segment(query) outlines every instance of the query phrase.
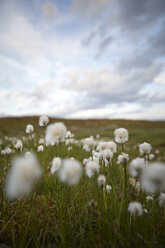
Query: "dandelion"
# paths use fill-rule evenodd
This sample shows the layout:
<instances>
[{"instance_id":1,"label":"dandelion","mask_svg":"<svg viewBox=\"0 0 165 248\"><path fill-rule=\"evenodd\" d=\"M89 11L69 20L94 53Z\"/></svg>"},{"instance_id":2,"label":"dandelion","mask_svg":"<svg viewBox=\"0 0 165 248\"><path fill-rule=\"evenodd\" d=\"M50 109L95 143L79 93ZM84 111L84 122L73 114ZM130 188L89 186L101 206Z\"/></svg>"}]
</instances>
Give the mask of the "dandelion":
<instances>
[{"instance_id":1,"label":"dandelion","mask_svg":"<svg viewBox=\"0 0 165 248\"><path fill-rule=\"evenodd\" d=\"M116 129L114 133L115 137L115 141L120 144L123 144L127 142L128 140L128 130L124 128L119 128L117 129Z\"/></svg>"},{"instance_id":2,"label":"dandelion","mask_svg":"<svg viewBox=\"0 0 165 248\"><path fill-rule=\"evenodd\" d=\"M151 164L150 164L147 166L142 170L141 183L143 190L145 190L147 193L152 194L161 192L165 192L165 165L162 163L156 162Z\"/></svg>"},{"instance_id":3,"label":"dandelion","mask_svg":"<svg viewBox=\"0 0 165 248\"><path fill-rule=\"evenodd\" d=\"M117 164L126 163L129 161L129 154L121 152L123 153L118 156Z\"/></svg>"},{"instance_id":4,"label":"dandelion","mask_svg":"<svg viewBox=\"0 0 165 248\"><path fill-rule=\"evenodd\" d=\"M18 151L22 151L22 149L23 145L21 140L18 140L15 146L15 147Z\"/></svg>"},{"instance_id":5,"label":"dandelion","mask_svg":"<svg viewBox=\"0 0 165 248\"><path fill-rule=\"evenodd\" d=\"M160 207L165 207L165 193L161 193L158 200L159 200L159 203Z\"/></svg>"},{"instance_id":6,"label":"dandelion","mask_svg":"<svg viewBox=\"0 0 165 248\"><path fill-rule=\"evenodd\" d=\"M67 183L69 185L73 185L78 183L82 174L82 170L81 163L79 161L70 159L65 159L63 162L63 164L60 170L59 169L59 174L58 174L61 181Z\"/></svg>"},{"instance_id":7,"label":"dandelion","mask_svg":"<svg viewBox=\"0 0 165 248\"><path fill-rule=\"evenodd\" d=\"M109 193L111 192L112 188L111 186L107 184L106 187L106 192Z\"/></svg>"},{"instance_id":8,"label":"dandelion","mask_svg":"<svg viewBox=\"0 0 165 248\"><path fill-rule=\"evenodd\" d=\"M87 176L90 178L91 177L95 174L98 173L100 168L99 163L98 163L95 161L88 161L86 164L85 168Z\"/></svg>"},{"instance_id":9,"label":"dandelion","mask_svg":"<svg viewBox=\"0 0 165 248\"><path fill-rule=\"evenodd\" d=\"M143 214L143 209L141 203L137 202L131 202L130 204L129 202L128 211L130 212L131 216L135 216L133 217L138 216L142 216Z\"/></svg>"},{"instance_id":10,"label":"dandelion","mask_svg":"<svg viewBox=\"0 0 165 248\"><path fill-rule=\"evenodd\" d=\"M150 154L152 147L149 143L145 142L139 145L139 149L140 155L146 155Z\"/></svg>"},{"instance_id":11,"label":"dandelion","mask_svg":"<svg viewBox=\"0 0 165 248\"><path fill-rule=\"evenodd\" d=\"M23 156L19 156L15 158L12 162L11 170L10 171L7 177L6 186L6 193L8 198L12 200L13 200L19 197L27 196L31 191L33 187L35 182L38 180L41 175L41 169L35 156L33 155L27 157Z\"/></svg>"},{"instance_id":12,"label":"dandelion","mask_svg":"<svg viewBox=\"0 0 165 248\"><path fill-rule=\"evenodd\" d=\"M140 178L142 171L145 166L144 159L142 158L137 157L137 158L132 160L129 167L129 171L130 175L134 178Z\"/></svg>"},{"instance_id":13,"label":"dandelion","mask_svg":"<svg viewBox=\"0 0 165 248\"><path fill-rule=\"evenodd\" d=\"M45 141L46 141L48 145L53 145L57 144L65 138L67 130L65 124L61 122L56 122L58 123L51 124L47 126L46 131Z\"/></svg>"},{"instance_id":14,"label":"dandelion","mask_svg":"<svg viewBox=\"0 0 165 248\"><path fill-rule=\"evenodd\" d=\"M98 176L97 182L99 187L103 188L106 182L106 177L103 175L99 175L99 178Z\"/></svg>"},{"instance_id":15,"label":"dandelion","mask_svg":"<svg viewBox=\"0 0 165 248\"><path fill-rule=\"evenodd\" d=\"M41 116L39 119L39 126L42 126L40 127L46 126L49 122L49 118L46 116Z\"/></svg>"},{"instance_id":16,"label":"dandelion","mask_svg":"<svg viewBox=\"0 0 165 248\"><path fill-rule=\"evenodd\" d=\"M60 169L62 165L62 161L61 158L57 157L55 157L52 161L51 174L53 174Z\"/></svg>"},{"instance_id":17,"label":"dandelion","mask_svg":"<svg viewBox=\"0 0 165 248\"><path fill-rule=\"evenodd\" d=\"M37 149L37 152L43 152L44 150L44 146L43 145L39 145Z\"/></svg>"},{"instance_id":18,"label":"dandelion","mask_svg":"<svg viewBox=\"0 0 165 248\"><path fill-rule=\"evenodd\" d=\"M33 132L34 130L34 129L33 125L29 124L26 126L26 128L25 132L28 133L28 134Z\"/></svg>"}]
</instances>

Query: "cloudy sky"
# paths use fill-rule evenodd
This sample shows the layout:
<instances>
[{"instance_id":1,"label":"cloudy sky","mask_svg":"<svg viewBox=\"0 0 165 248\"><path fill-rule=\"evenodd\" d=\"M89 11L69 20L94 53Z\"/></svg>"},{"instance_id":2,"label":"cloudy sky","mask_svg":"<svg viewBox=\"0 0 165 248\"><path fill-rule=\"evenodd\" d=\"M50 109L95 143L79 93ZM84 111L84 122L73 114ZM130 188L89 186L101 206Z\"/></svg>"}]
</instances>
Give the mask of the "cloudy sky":
<instances>
[{"instance_id":1,"label":"cloudy sky","mask_svg":"<svg viewBox=\"0 0 165 248\"><path fill-rule=\"evenodd\" d=\"M36 0L0 0L0 116L40 115L45 114L51 116L70 118L112 118L147 119L153 120L165 119L165 0Z\"/></svg>"}]
</instances>

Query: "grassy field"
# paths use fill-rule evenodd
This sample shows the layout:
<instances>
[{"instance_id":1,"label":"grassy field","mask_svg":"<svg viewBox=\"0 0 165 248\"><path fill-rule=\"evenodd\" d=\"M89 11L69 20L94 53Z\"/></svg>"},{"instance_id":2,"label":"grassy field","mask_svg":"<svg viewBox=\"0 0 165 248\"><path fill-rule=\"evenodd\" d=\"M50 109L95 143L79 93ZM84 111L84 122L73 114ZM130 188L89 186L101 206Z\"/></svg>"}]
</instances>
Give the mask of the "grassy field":
<instances>
[{"instance_id":1,"label":"grassy field","mask_svg":"<svg viewBox=\"0 0 165 248\"><path fill-rule=\"evenodd\" d=\"M114 166L109 167L107 172L102 166L99 174L106 174L106 183L112 186L112 190L109 194L97 186L97 175L89 179L84 173L78 185L70 187L60 182L56 174L51 175L50 170L52 159L56 156L63 158L73 157L82 162L84 158L88 158L92 153L84 151L82 146L72 145L73 149L69 152L65 144L61 143L57 146L53 147L45 147L45 151L37 154L38 158L44 171L43 176L29 197L14 201L9 202L4 193L5 178L10 167L12 159L18 152L11 155L9 159L4 156L0 157L0 230L0 248L2 244L8 247L98 247L130 247L134 248L145 247L165 247L165 215L164 208L160 208L156 194L152 202L146 202L146 193L137 190L130 185L128 186L127 197L124 197L123 179L123 167L116 163L116 158L121 152L121 148L119 144L114 159ZM159 161L165 161L165 122L134 121L124 120L62 120L71 132L75 134L75 139L79 139L99 134L101 139L108 140L114 140L114 131L116 128L123 127L129 130L129 141L126 143L125 150L130 156L130 161L139 155L137 144L142 143L145 141L151 144L153 148L153 154L157 149L161 152L154 158ZM39 137L44 137L44 128L38 127L38 117L25 117L23 118L4 118L0 119L0 136L3 140L2 149L12 143L5 136L22 138L25 134L25 128L28 123L34 125L36 136L33 140L25 143L23 149L22 153L29 151L37 151ZM131 218L127 209L128 203L135 200L139 201L148 212L148 213L136 218ZM50 123L61 120L54 119L50 119ZM92 200L98 204L90 205Z\"/></svg>"}]
</instances>

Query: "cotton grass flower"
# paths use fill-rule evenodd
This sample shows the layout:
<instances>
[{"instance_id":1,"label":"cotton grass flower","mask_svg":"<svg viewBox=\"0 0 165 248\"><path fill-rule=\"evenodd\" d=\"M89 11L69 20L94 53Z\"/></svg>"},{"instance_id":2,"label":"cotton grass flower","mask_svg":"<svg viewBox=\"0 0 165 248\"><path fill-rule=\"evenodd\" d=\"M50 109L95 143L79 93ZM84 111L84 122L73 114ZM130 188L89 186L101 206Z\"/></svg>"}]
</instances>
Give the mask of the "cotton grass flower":
<instances>
[{"instance_id":1,"label":"cotton grass flower","mask_svg":"<svg viewBox=\"0 0 165 248\"><path fill-rule=\"evenodd\" d=\"M161 207L165 207L165 193L161 193L158 200L159 200L159 206Z\"/></svg>"},{"instance_id":2,"label":"cotton grass flower","mask_svg":"<svg viewBox=\"0 0 165 248\"><path fill-rule=\"evenodd\" d=\"M58 171L61 167L62 166L62 162L61 158L57 157L55 157L55 159L54 157L52 161L51 174L53 174Z\"/></svg>"},{"instance_id":3,"label":"cotton grass flower","mask_svg":"<svg viewBox=\"0 0 165 248\"><path fill-rule=\"evenodd\" d=\"M150 154L152 148L151 144L150 144L146 142L143 143L139 145L139 149L140 155L146 155Z\"/></svg>"},{"instance_id":4,"label":"cotton grass flower","mask_svg":"<svg viewBox=\"0 0 165 248\"><path fill-rule=\"evenodd\" d=\"M119 128L117 129L116 129L114 133L115 137L115 141L120 144L123 144L127 142L128 140L128 130L124 128Z\"/></svg>"},{"instance_id":5,"label":"cotton grass flower","mask_svg":"<svg viewBox=\"0 0 165 248\"><path fill-rule=\"evenodd\" d=\"M103 188L106 182L106 177L103 175L99 175L97 181L99 187Z\"/></svg>"},{"instance_id":6,"label":"cotton grass flower","mask_svg":"<svg viewBox=\"0 0 165 248\"><path fill-rule=\"evenodd\" d=\"M6 186L6 193L7 197L11 200L13 200L19 197L27 196L32 190L35 182L38 180L41 175L41 169L35 156L31 155L27 157L23 156L19 156L13 159L11 169L7 177Z\"/></svg>"},{"instance_id":7,"label":"cotton grass flower","mask_svg":"<svg viewBox=\"0 0 165 248\"><path fill-rule=\"evenodd\" d=\"M18 151L22 151L23 145L21 140L18 140L16 144L15 143L15 147Z\"/></svg>"},{"instance_id":8,"label":"cotton grass flower","mask_svg":"<svg viewBox=\"0 0 165 248\"><path fill-rule=\"evenodd\" d=\"M39 120L39 126L44 127L42 126L46 126L49 122L49 118L46 116L44 115L40 117Z\"/></svg>"},{"instance_id":9,"label":"cotton grass flower","mask_svg":"<svg viewBox=\"0 0 165 248\"><path fill-rule=\"evenodd\" d=\"M43 145L45 145L45 140L42 138L40 138L38 144Z\"/></svg>"},{"instance_id":10,"label":"cotton grass flower","mask_svg":"<svg viewBox=\"0 0 165 248\"><path fill-rule=\"evenodd\" d=\"M33 125L29 124L26 126L26 128L25 132L29 134L32 133L33 133L34 129Z\"/></svg>"},{"instance_id":11,"label":"cotton grass flower","mask_svg":"<svg viewBox=\"0 0 165 248\"><path fill-rule=\"evenodd\" d=\"M79 161L70 159L64 159L63 162L63 164L58 174L61 181L68 184L69 185L73 185L78 183L82 174L82 170L81 163Z\"/></svg>"},{"instance_id":12,"label":"cotton grass flower","mask_svg":"<svg viewBox=\"0 0 165 248\"><path fill-rule=\"evenodd\" d=\"M8 155L9 156L13 151L11 148L7 147L5 149L5 155Z\"/></svg>"},{"instance_id":13,"label":"cotton grass flower","mask_svg":"<svg viewBox=\"0 0 165 248\"><path fill-rule=\"evenodd\" d=\"M142 216L143 214L143 208L141 204L142 203L136 202L131 202L130 204L129 202L128 211L130 212L131 216L135 216L133 217L138 216Z\"/></svg>"},{"instance_id":14,"label":"cotton grass flower","mask_svg":"<svg viewBox=\"0 0 165 248\"><path fill-rule=\"evenodd\" d=\"M95 161L88 161L86 164L85 169L86 173L89 178L93 176L94 174L98 173L100 168L99 163L98 163Z\"/></svg>"},{"instance_id":15,"label":"cotton grass flower","mask_svg":"<svg viewBox=\"0 0 165 248\"><path fill-rule=\"evenodd\" d=\"M153 160L155 157L155 155L153 154L149 154L149 158L148 156L149 160Z\"/></svg>"},{"instance_id":16,"label":"cotton grass flower","mask_svg":"<svg viewBox=\"0 0 165 248\"><path fill-rule=\"evenodd\" d=\"M37 149L37 152L43 152L44 150L44 146L43 145L39 145Z\"/></svg>"},{"instance_id":17,"label":"cotton grass flower","mask_svg":"<svg viewBox=\"0 0 165 248\"><path fill-rule=\"evenodd\" d=\"M67 130L65 124L61 122L56 122L58 123L51 124L47 126L46 131L45 141L46 141L48 145L53 145L57 144L65 138Z\"/></svg>"},{"instance_id":18,"label":"cotton grass flower","mask_svg":"<svg viewBox=\"0 0 165 248\"><path fill-rule=\"evenodd\" d=\"M129 171L130 175L134 178L140 178L140 177L142 173L143 168L144 170L145 164L144 159L142 158L137 157L137 158L132 160L129 167Z\"/></svg>"},{"instance_id":19,"label":"cotton grass flower","mask_svg":"<svg viewBox=\"0 0 165 248\"><path fill-rule=\"evenodd\" d=\"M107 149L109 149L113 152L111 153L116 153L117 151L117 146L115 142L111 141L110 141L108 142L107 143Z\"/></svg>"},{"instance_id":20,"label":"cotton grass flower","mask_svg":"<svg viewBox=\"0 0 165 248\"><path fill-rule=\"evenodd\" d=\"M147 193L152 194L161 192L165 192L165 164L163 163L156 162L151 164L150 164L147 166L145 166L142 172L141 180L141 184L144 191L145 190Z\"/></svg>"},{"instance_id":21,"label":"cotton grass flower","mask_svg":"<svg viewBox=\"0 0 165 248\"><path fill-rule=\"evenodd\" d=\"M126 164L129 160L129 154L121 152L123 153L119 155L117 160L117 164L125 163Z\"/></svg>"},{"instance_id":22,"label":"cotton grass flower","mask_svg":"<svg viewBox=\"0 0 165 248\"><path fill-rule=\"evenodd\" d=\"M106 192L109 193L111 192L112 188L111 186L107 184L106 187Z\"/></svg>"},{"instance_id":23,"label":"cotton grass flower","mask_svg":"<svg viewBox=\"0 0 165 248\"><path fill-rule=\"evenodd\" d=\"M108 164L111 160L113 156L113 154L111 150L107 149L106 149L101 152L101 156L104 161L106 166L108 166Z\"/></svg>"},{"instance_id":24,"label":"cotton grass flower","mask_svg":"<svg viewBox=\"0 0 165 248\"><path fill-rule=\"evenodd\" d=\"M146 199L147 202L152 202L153 201L153 197L151 196L147 196Z\"/></svg>"},{"instance_id":25,"label":"cotton grass flower","mask_svg":"<svg viewBox=\"0 0 165 248\"><path fill-rule=\"evenodd\" d=\"M93 137L88 138L84 139L84 143L83 141L84 144L83 149L87 151L91 151L94 147L95 146L95 142Z\"/></svg>"},{"instance_id":26,"label":"cotton grass flower","mask_svg":"<svg viewBox=\"0 0 165 248\"><path fill-rule=\"evenodd\" d=\"M1 149L1 154L3 157L6 153L4 149L2 151Z\"/></svg>"}]
</instances>

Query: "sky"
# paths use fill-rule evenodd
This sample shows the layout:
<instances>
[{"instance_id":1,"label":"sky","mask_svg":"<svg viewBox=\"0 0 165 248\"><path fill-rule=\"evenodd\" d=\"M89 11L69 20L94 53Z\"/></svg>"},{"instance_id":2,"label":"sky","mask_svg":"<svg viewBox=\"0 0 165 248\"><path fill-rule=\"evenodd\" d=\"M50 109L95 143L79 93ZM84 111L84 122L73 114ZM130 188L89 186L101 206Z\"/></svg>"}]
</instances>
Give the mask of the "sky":
<instances>
[{"instance_id":1,"label":"sky","mask_svg":"<svg viewBox=\"0 0 165 248\"><path fill-rule=\"evenodd\" d=\"M95 118L165 120L165 0L159 0L33 0L0 0L0 117L11 116L18 116L45 115L62 118L76 118L80 119Z\"/></svg>"}]
</instances>

